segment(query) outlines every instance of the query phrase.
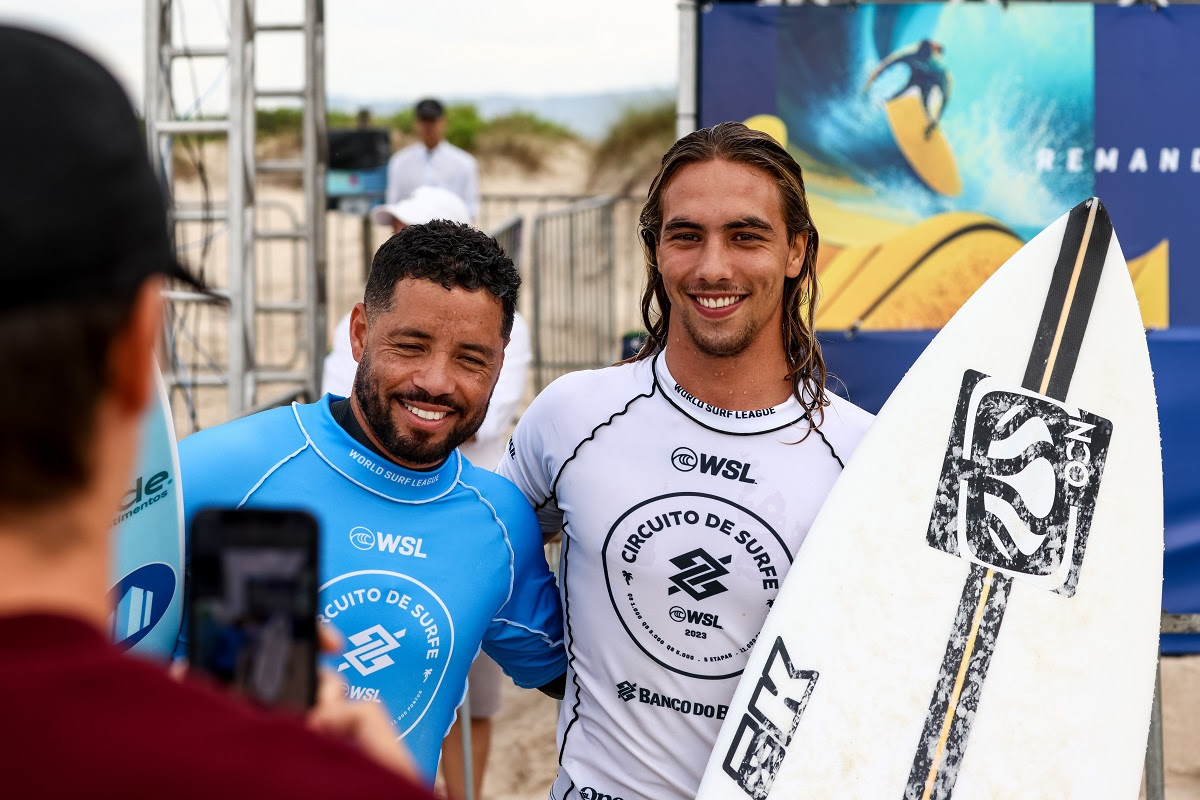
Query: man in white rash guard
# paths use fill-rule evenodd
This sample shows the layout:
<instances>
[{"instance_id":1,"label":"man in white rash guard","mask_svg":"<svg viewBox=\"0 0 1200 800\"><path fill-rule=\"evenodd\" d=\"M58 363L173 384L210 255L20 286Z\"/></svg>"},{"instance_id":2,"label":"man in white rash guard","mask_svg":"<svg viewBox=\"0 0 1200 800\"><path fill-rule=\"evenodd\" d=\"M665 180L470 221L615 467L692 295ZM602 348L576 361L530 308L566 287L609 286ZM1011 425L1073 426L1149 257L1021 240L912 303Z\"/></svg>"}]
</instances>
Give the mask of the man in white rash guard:
<instances>
[{"instance_id":1,"label":"man in white rash guard","mask_svg":"<svg viewBox=\"0 0 1200 800\"><path fill-rule=\"evenodd\" d=\"M570 798L692 798L752 645L819 507L872 419L869 414L825 390L826 369L813 330L818 236L809 215L800 166L773 138L737 123L724 123L683 137L665 155L640 217L649 280L642 304L648 342L630 363L562 376L539 395L518 424L500 468L536 506L544 535L563 530L561 579L568 647L568 681L558 726L560 769L550 795L555 800Z\"/></svg>"}]
</instances>

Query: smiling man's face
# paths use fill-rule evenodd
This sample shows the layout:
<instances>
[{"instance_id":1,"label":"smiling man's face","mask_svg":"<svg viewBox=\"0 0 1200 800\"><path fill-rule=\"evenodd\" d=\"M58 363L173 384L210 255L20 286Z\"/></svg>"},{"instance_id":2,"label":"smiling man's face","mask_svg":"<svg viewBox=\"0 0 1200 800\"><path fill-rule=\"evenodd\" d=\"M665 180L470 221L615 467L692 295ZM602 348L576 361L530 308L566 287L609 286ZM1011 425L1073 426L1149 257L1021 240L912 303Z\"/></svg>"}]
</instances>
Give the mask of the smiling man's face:
<instances>
[{"instance_id":1,"label":"smiling man's face","mask_svg":"<svg viewBox=\"0 0 1200 800\"><path fill-rule=\"evenodd\" d=\"M671 306L670 343L709 358L728 358L762 350L775 350L781 348L784 280L800 274L808 236L804 232L789 241L783 216L780 191L768 173L753 166L714 159L685 166L672 178L663 195L663 225L657 244L657 262Z\"/></svg>"},{"instance_id":2,"label":"smiling man's face","mask_svg":"<svg viewBox=\"0 0 1200 800\"><path fill-rule=\"evenodd\" d=\"M362 302L353 309L351 323L351 345L359 364L355 379L352 400L368 435L399 464L413 469L439 466L456 447L471 438L482 423L502 364L505 341L501 335L503 316L501 301L486 290L448 289L430 280L407 278L396 283L390 308L379 310L369 322Z\"/></svg>"}]
</instances>

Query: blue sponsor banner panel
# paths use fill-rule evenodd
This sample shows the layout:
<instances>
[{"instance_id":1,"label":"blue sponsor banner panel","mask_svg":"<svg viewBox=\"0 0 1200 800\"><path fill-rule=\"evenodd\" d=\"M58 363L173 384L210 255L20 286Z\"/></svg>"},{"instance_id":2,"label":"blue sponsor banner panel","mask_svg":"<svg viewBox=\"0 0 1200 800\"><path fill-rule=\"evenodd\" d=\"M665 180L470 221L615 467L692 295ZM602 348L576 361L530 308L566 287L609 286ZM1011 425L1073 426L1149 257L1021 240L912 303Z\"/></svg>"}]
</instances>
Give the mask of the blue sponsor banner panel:
<instances>
[{"instance_id":1,"label":"blue sponsor banner panel","mask_svg":"<svg viewBox=\"0 0 1200 800\"><path fill-rule=\"evenodd\" d=\"M858 404L877 409L937 330L980 285L1031 237L1093 193L1104 200L1125 254L1149 334L1162 424L1166 503L1165 607L1172 612L1200 612L1200 487L1185 455L1200 444L1200 433L1187 414L1200 405L1200 272L1200 74L1193 55L1200 40L1200 7L1175 5L1159 11L1084 3L947 4L919 3L842 6L758 6L717 2L700 14L699 124L739 119L778 138L803 166L812 215L820 235L818 328L828 332L828 363ZM1200 652L1200 636L1165 639L1165 651Z\"/></svg>"}]
</instances>

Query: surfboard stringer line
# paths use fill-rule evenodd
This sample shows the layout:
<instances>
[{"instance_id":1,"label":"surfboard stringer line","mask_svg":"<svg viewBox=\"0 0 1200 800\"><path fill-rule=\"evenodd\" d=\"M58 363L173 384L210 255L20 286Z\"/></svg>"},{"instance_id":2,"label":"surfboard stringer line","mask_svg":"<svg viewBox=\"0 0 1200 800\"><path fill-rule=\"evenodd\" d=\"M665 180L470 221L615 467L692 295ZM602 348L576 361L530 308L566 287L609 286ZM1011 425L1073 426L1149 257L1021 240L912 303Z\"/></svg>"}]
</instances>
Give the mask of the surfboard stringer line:
<instances>
[{"instance_id":1,"label":"surfboard stringer line","mask_svg":"<svg viewBox=\"0 0 1200 800\"><path fill-rule=\"evenodd\" d=\"M905 800L947 800L952 792L998 635L1013 578L979 563L973 563L965 585L905 792ZM1071 211L1023 381L1024 388L1061 401L1065 399L1091 312L1112 235L1111 221L1098 198L1091 198ZM1077 559L1082 557L1082 543L1076 543Z\"/></svg>"}]
</instances>

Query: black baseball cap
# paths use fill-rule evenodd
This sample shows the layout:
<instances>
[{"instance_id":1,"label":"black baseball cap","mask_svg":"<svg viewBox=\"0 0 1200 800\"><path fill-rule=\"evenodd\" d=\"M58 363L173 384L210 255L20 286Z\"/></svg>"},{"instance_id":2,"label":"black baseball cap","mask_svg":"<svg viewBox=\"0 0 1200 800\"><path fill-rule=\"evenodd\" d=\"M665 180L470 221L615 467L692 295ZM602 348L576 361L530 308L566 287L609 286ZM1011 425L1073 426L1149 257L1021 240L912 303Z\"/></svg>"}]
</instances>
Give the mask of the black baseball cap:
<instances>
[{"instance_id":1,"label":"black baseball cap","mask_svg":"<svg viewBox=\"0 0 1200 800\"><path fill-rule=\"evenodd\" d=\"M416 118L424 120L433 120L438 119L444 116L444 107L437 99L427 98L419 101L416 105L414 110Z\"/></svg>"},{"instance_id":2,"label":"black baseball cap","mask_svg":"<svg viewBox=\"0 0 1200 800\"><path fill-rule=\"evenodd\" d=\"M134 289L153 274L162 274L203 290L203 285L176 260L168 233L162 193L148 158L145 141L129 98L114 77L95 60L62 41L30 30L0 25L0 105L5 117L0 136L0 311L55 301L121 293Z\"/></svg>"}]
</instances>

